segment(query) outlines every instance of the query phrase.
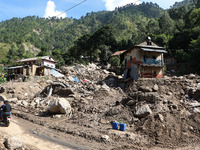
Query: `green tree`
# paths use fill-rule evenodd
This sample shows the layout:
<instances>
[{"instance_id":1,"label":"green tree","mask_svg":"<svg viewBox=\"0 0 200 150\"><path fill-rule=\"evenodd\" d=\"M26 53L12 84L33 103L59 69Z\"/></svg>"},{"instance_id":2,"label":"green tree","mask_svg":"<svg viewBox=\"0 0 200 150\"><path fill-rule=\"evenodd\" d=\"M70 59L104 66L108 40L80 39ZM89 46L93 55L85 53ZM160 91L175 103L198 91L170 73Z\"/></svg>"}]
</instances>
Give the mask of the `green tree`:
<instances>
[{"instance_id":1,"label":"green tree","mask_svg":"<svg viewBox=\"0 0 200 150\"><path fill-rule=\"evenodd\" d=\"M157 20L153 19L152 19L150 20L149 21L147 26L148 34L150 35L155 34L159 34L159 30L160 30L159 26L159 22Z\"/></svg>"},{"instance_id":2,"label":"green tree","mask_svg":"<svg viewBox=\"0 0 200 150\"><path fill-rule=\"evenodd\" d=\"M100 52L100 63L104 65L106 65L108 61L111 56L112 52L110 51L110 47L106 45L101 45L99 46Z\"/></svg>"},{"instance_id":3,"label":"green tree","mask_svg":"<svg viewBox=\"0 0 200 150\"><path fill-rule=\"evenodd\" d=\"M104 26L98 30L91 36L91 40L94 46L94 49L98 49L99 47L99 46L103 45L110 46L110 50L113 52L115 51L117 45L116 36L115 38L116 33L116 29L112 26L111 25L108 25Z\"/></svg>"},{"instance_id":4,"label":"green tree","mask_svg":"<svg viewBox=\"0 0 200 150\"><path fill-rule=\"evenodd\" d=\"M119 74L123 71L124 67L124 64L120 62L120 56L114 56L116 57L111 57L109 61L109 62L114 70L115 70L115 72Z\"/></svg>"},{"instance_id":5,"label":"green tree","mask_svg":"<svg viewBox=\"0 0 200 150\"><path fill-rule=\"evenodd\" d=\"M166 36L166 41L167 39L166 45L167 50L169 46L168 43L172 37L172 36L174 29L174 22L170 17L168 13L167 12L159 18L159 24L162 34L163 32Z\"/></svg>"},{"instance_id":6,"label":"green tree","mask_svg":"<svg viewBox=\"0 0 200 150\"><path fill-rule=\"evenodd\" d=\"M200 7L200 0L197 0L196 7L198 10Z\"/></svg>"},{"instance_id":7,"label":"green tree","mask_svg":"<svg viewBox=\"0 0 200 150\"><path fill-rule=\"evenodd\" d=\"M38 54L37 56L46 56L50 54L50 53L47 47L46 46L42 46L41 50Z\"/></svg>"},{"instance_id":8,"label":"green tree","mask_svg":"<svg viewBox=\"0 0 200 150\"><path fill-rule=\"evenodd\" d=\"M57 67L59 68L65 64L65 62L62 56L62 54L59 49L56 49L52 51L52 57L57 61L56 66Z\"/></svg>"},{"instance_id":9,"label":"green tree","mask_svg":"<svg viewBox=\"0 0 200 150\"><path fill-rule=\"evenodd\" d=\"M19 60L18 53L15 46L13 45L12 45L8 52L6 58L7 56L8 61L16 61L18 58Z\"/></svg>"},{"instance_id":10,"label":"green tree","mask_svg":"<svg viewBox=\"0 0 200 150\"><path fill-rule=\"evenodd\" d=\"M190 21L193 27L195 26L199 26L200 24L200 8L198 9L196 9L191 12L189 16Z\"/></svg>"},{"instance_id":11,"label":"green tree","mask_svg":"<svg viewBox=\"0 0 200 150\"><path fill-rule=\"evenodd\" d=\"M18 57L20 58L24 58L25 52L24 46L22 45L20 45L20 46L17 50Z\"/></svg>"},{"instance_id":12,"label":"green tree","mask_svg":"<svg viewBox=\"0 0 200 150\"><path fill-rule=\"evenodd\" d=\"M159 19L159 25L162 33L164 33L168 35L172 34L174 30L174 21L172 20L167 12L165 12L164 15L162 15Z\"/></svg>"}]
</instances>

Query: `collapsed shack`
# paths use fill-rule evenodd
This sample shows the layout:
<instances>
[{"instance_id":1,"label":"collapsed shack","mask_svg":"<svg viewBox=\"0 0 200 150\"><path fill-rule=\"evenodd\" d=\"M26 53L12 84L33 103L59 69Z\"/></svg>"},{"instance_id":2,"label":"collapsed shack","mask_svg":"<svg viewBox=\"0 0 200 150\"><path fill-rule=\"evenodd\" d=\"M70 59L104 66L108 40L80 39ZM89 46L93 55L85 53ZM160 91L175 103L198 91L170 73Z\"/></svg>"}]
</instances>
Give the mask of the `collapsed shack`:
<instances>
[{"instance_id":1,"label":"collapsed shack","mask_svg":"<svg viewBox=\"0 0 200 150\"><path fill-rule=\"evenodd\" d=\"M66 87L68 86L63 83L56 82L52 82L50 86L49 84L41 93L41 96L44 97L49 97L53 95L58 95L62 97L66 97L70 95L70 94L74 94L71 90Z\"/></svg>"}]
</instances>

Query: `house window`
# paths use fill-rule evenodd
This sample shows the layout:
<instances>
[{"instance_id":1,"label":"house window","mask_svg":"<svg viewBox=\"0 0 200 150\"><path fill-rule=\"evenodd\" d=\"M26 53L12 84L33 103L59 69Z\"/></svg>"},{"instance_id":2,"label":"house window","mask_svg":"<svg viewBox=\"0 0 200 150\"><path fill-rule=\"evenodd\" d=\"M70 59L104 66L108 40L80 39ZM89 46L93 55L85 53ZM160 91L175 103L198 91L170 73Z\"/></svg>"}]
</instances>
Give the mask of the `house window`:
<instances>
[{"instance_id":1,"label":"house window","mask_svg":"<svg viewBox=\"0 0 200 150\"><path fill-rule=\"evenodd\" d=\"M130 56L130 64L132 64L132 56Z\"/></svg>"}]
</instances>

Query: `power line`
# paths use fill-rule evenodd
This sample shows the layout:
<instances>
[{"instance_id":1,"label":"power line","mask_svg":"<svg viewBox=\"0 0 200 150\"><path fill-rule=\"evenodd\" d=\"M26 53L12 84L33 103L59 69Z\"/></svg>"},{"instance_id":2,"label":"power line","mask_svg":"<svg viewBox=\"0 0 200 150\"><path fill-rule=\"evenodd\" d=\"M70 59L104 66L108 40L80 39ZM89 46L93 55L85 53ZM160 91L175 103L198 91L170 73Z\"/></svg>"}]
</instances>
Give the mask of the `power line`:
<instances>
[{"instance_id":1,"label":"power line","mask_svg":"<svg viewBox=\"0 0 200 150\"><path fill-rule=\"evenodd\" d=\"M61 13L56 16L57 17L70 10L74 8L83 3L87 1L88 0L85 0L81 2L72 7Z\"/></svg>"}]
</instances>

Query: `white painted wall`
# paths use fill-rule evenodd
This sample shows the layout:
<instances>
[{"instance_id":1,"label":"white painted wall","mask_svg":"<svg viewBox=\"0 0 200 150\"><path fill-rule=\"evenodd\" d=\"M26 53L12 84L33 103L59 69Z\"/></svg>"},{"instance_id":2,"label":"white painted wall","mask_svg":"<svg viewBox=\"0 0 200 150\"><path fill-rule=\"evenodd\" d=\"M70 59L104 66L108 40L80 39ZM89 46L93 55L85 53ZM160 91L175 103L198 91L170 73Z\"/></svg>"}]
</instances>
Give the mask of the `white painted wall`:
<instances>
[{"instance_id":1,"label":"white painted wall","mask_svg":"<svg viewBox=\"0 0 200 150\"><path fill-rule=\"evenodd\" d=\"M55 68L55 63L44 60L43 60L41 64L42 66L45 65L43 66L48 66L54 68Z\"/></svg>"}]
</instances>

